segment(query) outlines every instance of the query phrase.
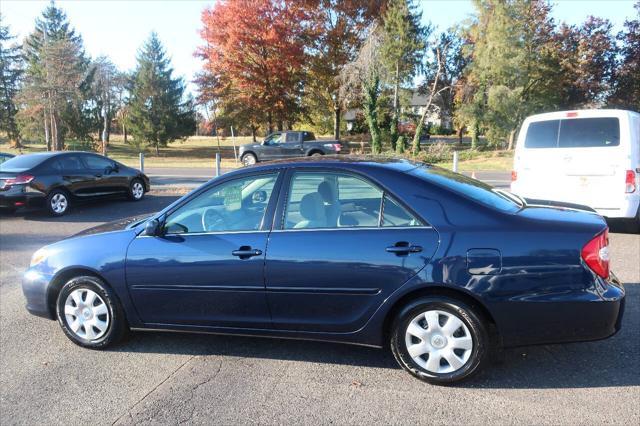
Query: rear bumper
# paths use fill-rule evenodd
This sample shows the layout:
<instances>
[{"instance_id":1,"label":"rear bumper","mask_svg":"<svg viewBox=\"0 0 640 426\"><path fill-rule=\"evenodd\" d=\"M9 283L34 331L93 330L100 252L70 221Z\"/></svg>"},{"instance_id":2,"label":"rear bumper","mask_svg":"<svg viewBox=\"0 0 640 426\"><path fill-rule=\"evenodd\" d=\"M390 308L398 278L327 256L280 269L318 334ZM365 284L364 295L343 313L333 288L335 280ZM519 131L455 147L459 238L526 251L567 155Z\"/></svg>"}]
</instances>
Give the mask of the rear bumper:
<instances>
[{"instance_id":1,"label":"rear bumper","mask_svg":"<svg viewBox=\"0 0 640 426\"><path fill-rule=\"evenodd\" d=\"M589 341L605 339L614 335L620 330L625 307L625 291L618 279L612 275L611 279L597 283L595 288L576 294L569 294L556 298L562 300L531 302L507 302L501 308L501 319L496 319L504 347Z\"/></svg>"},{"instance_id":2,"label":"rear bumper","mask_svg":"<svg viewBox=\"0 0 640 426\"><path fill-rule=\"evenodd\" d=\"M16 193L4 194L0 193L0 208L9 209L14 209L30 207L41 207L44 203L44 194L36 193Z\"/></svg>"},{"instance_id":3,"label":"rear bumper","mask_svg":"<svg viewBox=\"0 0 640 426\"><path fill-rule=\"evenodd\" d=\"M638 217L640 210L640 196L635 197L630 197L626 200L624 204L617 208L597 208L595 209L600 215L609 218L632 219Z\"/></svg>"}]
</instances>

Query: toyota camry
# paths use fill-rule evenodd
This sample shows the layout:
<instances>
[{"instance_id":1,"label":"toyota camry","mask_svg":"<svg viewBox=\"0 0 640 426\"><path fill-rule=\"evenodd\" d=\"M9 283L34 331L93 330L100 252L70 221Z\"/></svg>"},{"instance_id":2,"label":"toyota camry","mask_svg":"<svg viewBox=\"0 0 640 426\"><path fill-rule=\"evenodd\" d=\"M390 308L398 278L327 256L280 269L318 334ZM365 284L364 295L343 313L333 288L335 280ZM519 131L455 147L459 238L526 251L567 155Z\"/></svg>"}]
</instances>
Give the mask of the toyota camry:
<instances>
[{"instance_id":1,"label":"toyota camry","mask_svg":"<svg viewBox=\"0 0 640 426\"><path fill-rule=\"evenodd\" d=\"M604 339L619 331L624 305L624 289L609 268L608 229L603 218L585 206L522 199L465 176L426 164L397 159L380 160L367 157L321 157L265 164L241 169L216 178L154 215L102 225L36 251L24 276L23 289L30 313L58 321L66 336L80 346L99 350L120 341L129 330L168 330L320 340L380 347L389 346L400 366L422 380L437 384L461 381L482 369L494 348Z\"/></svg>"}]
</instances>

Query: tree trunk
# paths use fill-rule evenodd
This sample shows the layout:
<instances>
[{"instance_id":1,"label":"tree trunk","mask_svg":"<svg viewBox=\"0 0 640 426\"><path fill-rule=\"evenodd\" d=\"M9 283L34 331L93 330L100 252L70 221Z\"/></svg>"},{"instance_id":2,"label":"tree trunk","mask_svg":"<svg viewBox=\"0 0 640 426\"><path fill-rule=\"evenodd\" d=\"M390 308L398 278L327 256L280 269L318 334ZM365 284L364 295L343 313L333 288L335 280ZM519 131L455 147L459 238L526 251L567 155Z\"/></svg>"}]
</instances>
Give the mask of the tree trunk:
<instances>
[{"instance_id":1,"label":"tree trunk","mask_svg":"<svg viewBox=\"0 0 640 426\"><path fill-rule=\"evenodd\" d=\"M257 139L256 138L256 130L257 130L255 126L252 125L250 126L252 139L253 143L256 143Z\"/></svg>"},{"instance_id":2,"label":"tree trunk","mask_svg":"<svg viewBox=\"0 0 640 426\"><path fill-rule=\"evenodd\" d=\"M45 137L45 141L47 149L47 151L51 151L52 149L51 139L50 134L50 125L47 112L45 107L44 114L44 123Z\"/></svg>"},{"instance_id":3,"label":"tree trunk","mask_svg":"<svg viewBox=\"0 0 640 426\"><path fill-rule=\"evenodd\" d=\"M107 156L107 151L109 136L109 123L108 118L106 113L104 113L103 116L103 128L101 137L102 143L102 155Z\"/></svg>"},{"instance_id":4,"label":"tree trunk","mask_svg":"<svg viewBox=\"0 0 640 426\"><path fill-rule=\"evenodd\" d=\"M399 81L400 79L399 62L396 62L395 78L394 85L393 112L390 127L391 147L392 151L396 151L396 144L398 137L399 106Z\"/></svg>"},{"instance_id":5,"label":"tree trunk","mask_svg":"<svg viewBox=\"0 0 640 426\"><path fill-rule=\"evenodd\" d=\"M463 141L463 134L464 126L460 126L457 133L458 133L458 137L459 143L460 144L462 145Z\"/></svg>"},{"instance_id":6,"label":"tree trunk","mask_svg":"<svg viewBox=\"0 0 640 426\"><path fill-rule=\"evenodd\" d=\"M270 134L273 133L273 118L271 112L268 112L267 119L267 128L268 132L266 133Z\"/></svg>"},{"instance_id":7,"label":"tree trunk","mask_svg":"<svg viewBox=\"0 0 640 426\"><path fill-rule=\"evenodd\" d=\"M478 142L478 138L479 130L477 122L472 123L471 140L471 149L474 150L477 148Z\"/></svg>"},{"instance_id":8,"label":"tree trunk","mask_svg":"<svg viewBox=\"0 0 640 426\"><path fill-rule=\"evenodd\" d=\"M125 144L127 144L127 131L125 123L124 122L122 123L123 139Z\"/></svg>"},{"instance_id":9,"label":"tree trunk","mask_svg":"<svg viewBox=\"0 0 640 426\"><path fill-rule=\"evenodd\" d=\"M157 142L155 145L156 155L159 156L159 145Z\"/></svg>"},{"instance_id":10,"label":"tree trunk","mask_svg":"<svg viewBox=\"0 0 640 426\"><path fill-rule=\"evenodd\" d=\"M508 148L507 148L510 152L513 148L516 131L515 129L510 132L509 137L508 144Z\"/></svg>"},{"instance_id":11,"label":"tree trunk","mask_svg":"<svg viewBox=\"0 0 640 426\"><path fill-rule=\"evenodd\" d=\"M284 127L284 124L282 120L279 120L277 124L277 127L278 131L283 131Z\"/></svg>"},{"instance_id":12,"label":"tree trunk","mask_svg":"<svg viewBox=\"0 0 640 426\"><path fill-rule=\"evenodd\" d=\"M339 105L335 105L334 108L334 139L339 141L340 137L340 131L341 111L342 113L341 108Z\"/></svg>"},{"instance_id":13,"label":"tree trunk","mask_svg":"<svg viewBox=\"0 0 640 426\"><path fill-rule=\"evenodd\" d=\"M365 104L364 106L365 114L371 137L371 149L373 154L379 154L382 150L380 135L380 130L378 122L377 111L379 80L377 77L368 87L365 87Z\"/></svg>"}]
</instances>

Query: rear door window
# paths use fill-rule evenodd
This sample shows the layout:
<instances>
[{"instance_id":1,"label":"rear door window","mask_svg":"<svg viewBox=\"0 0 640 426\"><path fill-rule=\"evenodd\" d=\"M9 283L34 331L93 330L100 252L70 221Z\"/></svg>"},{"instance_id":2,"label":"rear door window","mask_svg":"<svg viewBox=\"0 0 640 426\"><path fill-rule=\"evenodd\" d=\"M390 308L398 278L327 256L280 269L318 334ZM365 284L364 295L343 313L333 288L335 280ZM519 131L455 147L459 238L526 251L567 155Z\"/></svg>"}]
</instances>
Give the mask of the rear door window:
<instances>
[{"instance_id":1,"label":"rear door window","mask_svg":"<svg viewBox=\"0 0 640 426\"><path fill-rule=\"evenodd\" d=\"M576 148L599 147L620 146L620 126L618 118L612 117L596 117L592 118L581 118L543 121L529 123L525 143L525 148Z\"/></svg>"},{"instance_id":2,"label":"rear door window","mask_svg":"<svg viewBox=\"0 0 640 426\"><path fill-rule=\"evenodd\" d=\"M547 121L533 122L529 124L525 140L525 148L553 148L557 147L559 127L559 120L551 120Z\"/></svg>"},{"instance_id":3,"label":"rear door window","mask_svg":"<svg viewBox=\"0 0 640 426\"><path fill-rule=\"evenodd\" d=\"M85 168L80 158L76 155L66 155L59 158L59 163L61 167L63 172L74 172L83 171Z\"/></svg>"},{"instance_id":4,"label":"rear door window","mask_svg":"<svg viewBox=\"0 0 640 426\"><path fill-rule=\"evenodd\" d=\"M597 118L591 118L571 119L561 120L560 125L559 147L566 148L601 147L619 146L620 142L620 126L618 118L612 117L599 117Z\"/></svg>"}]
</instances>

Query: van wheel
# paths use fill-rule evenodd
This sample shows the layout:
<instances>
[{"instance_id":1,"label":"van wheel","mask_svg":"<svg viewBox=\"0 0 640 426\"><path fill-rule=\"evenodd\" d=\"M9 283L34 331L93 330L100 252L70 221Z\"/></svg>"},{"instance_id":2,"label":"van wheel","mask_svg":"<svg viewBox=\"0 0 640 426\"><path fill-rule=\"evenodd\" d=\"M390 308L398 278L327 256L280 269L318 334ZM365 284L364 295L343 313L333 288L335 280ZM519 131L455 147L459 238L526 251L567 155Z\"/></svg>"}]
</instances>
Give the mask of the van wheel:
<instances>
[{"instance_id":1,"label":"van wheel","mask_svg":"<svg viewBox=\"0 0 640 426\"><path fill-rule=\"evenodd\" d=\"M490 344L488 332L480 317L467 305L457 300L444 297L426 297L414 301L403 308L396 318L391 329L391 350L400 366L414 376L424 381L434 384L451 384L468 378L480 370L488 356Z\"/></svg>"}]
</instances>

